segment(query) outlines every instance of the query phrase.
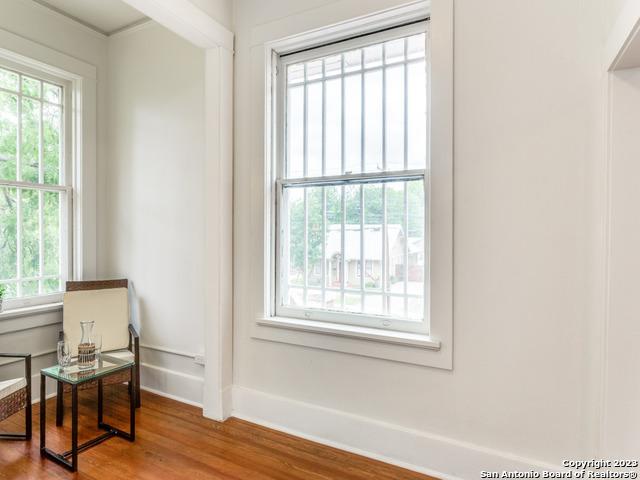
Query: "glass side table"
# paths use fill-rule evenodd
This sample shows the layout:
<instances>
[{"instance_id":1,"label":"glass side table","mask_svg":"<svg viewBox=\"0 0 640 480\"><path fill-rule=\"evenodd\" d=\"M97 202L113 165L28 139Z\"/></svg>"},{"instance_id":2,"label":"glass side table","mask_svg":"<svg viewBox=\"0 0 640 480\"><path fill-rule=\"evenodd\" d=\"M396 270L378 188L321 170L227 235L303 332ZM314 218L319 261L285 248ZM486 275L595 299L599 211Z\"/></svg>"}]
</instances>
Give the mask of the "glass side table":
<instances>
[{"instance_id":1,"label":"glass side table","mask_svg":"<svg viewBox=\"0 0 640 480\"><path fill-rule=\"evenodd\" d=\"M41 370L40 397L40 451L42 456L59 464L73 472L77 471L79 453L96 445L112 437L117 436L133 442L135 438L135 413L136 377L134 373L135 362L116 358L104 353L94 369L80 370L77 365L77 359L72 362L70 366L62 368L58 365ZM71 385L72 397L72 428L71 449L63 453L56 453L46 447L46 402L41 399L46 399L46 377ZM129 370L131 386L130 391L130 427L128 433L103 422L103 379L108 376ZM98 428L107 431L99 436L78 446L78 386L96 380L98 384Z\"/></svg>"}]
</instances>

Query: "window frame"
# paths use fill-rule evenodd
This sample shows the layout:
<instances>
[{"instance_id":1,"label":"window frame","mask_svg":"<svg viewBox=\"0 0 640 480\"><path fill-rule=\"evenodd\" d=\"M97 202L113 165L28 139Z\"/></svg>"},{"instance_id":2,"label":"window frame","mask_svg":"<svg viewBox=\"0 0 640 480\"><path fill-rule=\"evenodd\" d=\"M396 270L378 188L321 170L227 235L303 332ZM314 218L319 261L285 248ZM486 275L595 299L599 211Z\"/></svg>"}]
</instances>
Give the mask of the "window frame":
<instances>
[{"instance_id":1,"label":"window frame","mask_svg":"<svg viewBox=\"0 0 640 480\"><path fill-rule=\"evenodd\" d=\"M271 264L273 283L270 300L272 315L285 318L311 320L357 327L374 328L389 331L430 335L430 306L429 302L430 274L428 263L424 266L423 317L421 321L382 315L286 306L282 304L281 272L282 236L285 211L284 188L295 184L312 186L317 179L325 183L330 181L360 183L377 180L386 181L422 180L424 189L424 256L429 259L430 216L429 133L430 118L427 119L426 146L427 158L425 168L409 170L406 164L404 170L347 174L331 176L287 179L285 174L286 164L286 94L287 88L286 73L288 65L312 60L408 36L425 33L425 60L427 64L427 91L430 83L429 19L421 19L403 25L391 26L375 33L365 33L356 37L282 56L274 53L271 58L272 64L271 68L275 75L274 121L273 134L275 186L274 210L272 251L274 260ZM429 91L427 93L428 118L431 113ZM411 62L406 59L399 65L407 65ZM345 78L343 72L335 78ZM367 71L362 64L362 74ZM384 299L384 284L381 291ZM380 67L383 71L385 64Z\"/></svg>"},{"instance_id":2,"label":"window frame","mask_svg":"<svg viewBox=\"0 0 640 480\"><path fill-rule=\"evenodd\" d=\"M61 177L58 184L50 184L0 179L0 186L10 188L34 190L41 192L59 192L61 205L60 227L61 231L60 252L60 280L62 287L60 292L18 297L4 300L4 310L8 311L54 303L62 301L65 282L73 276L73 243L74 231L73 198L74 194L73 183L74 176L73 153L74 144L73 133L73 83L69 80L43 70L25 65L0 55L0 68L62 87L61 116L61 153L60 160L62 164L60 170ZM15 92L8 90L0 89L4 92L18 95L18 103L23 98L33 98L23 94L19 83L19 91ZM36 100L47 103L42 97ZM20 163L19 154L15 162ZM16 279L21 280L20 271ZM42 162L42 151L39 155Z\"/></svg>"}]
</instances>

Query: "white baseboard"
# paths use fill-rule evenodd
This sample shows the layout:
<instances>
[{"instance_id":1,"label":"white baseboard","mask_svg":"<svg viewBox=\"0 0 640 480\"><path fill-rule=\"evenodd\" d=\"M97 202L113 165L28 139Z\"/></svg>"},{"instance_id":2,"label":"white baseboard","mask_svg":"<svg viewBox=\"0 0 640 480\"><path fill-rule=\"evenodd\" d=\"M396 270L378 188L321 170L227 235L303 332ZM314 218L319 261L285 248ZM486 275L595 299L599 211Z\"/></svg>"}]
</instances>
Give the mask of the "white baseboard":
<instances>
[{"instance_id":1,"label":"white baseboard","mask_svg":"<svg viewBox=\"0 0 640 480\"><path fill-rule=\"evenodd\" d=\"M203 408L203 403L195 402L179 396L174 395L142 385L141 386L141 390L143 390L157 395L163 397L193 406Z\"/></svg>"},{"instance_id":2,"label":"white baseboard","mask_svg":"<svg viewBox=\"0 0 640 480\"><path fill-rule=\"evenodd\" d=\"M558 466L457 440L410 429L364 417L277 396L238 386L233 386L233 416L310 440L412 470L443 479L479 479L481 471L500 471L559 470Z\"/></svg>"},{"instance_id":3,"label":"white baseboard","mask_svg":"<svg viewBox=\"0 0 640 480\"><path fill-rule=\"evenodd\" d=\"M202 407L203 389L204 378L157 366L141 362L141 388L160 395L195 406Z\"/></svg>"}]
</instances>

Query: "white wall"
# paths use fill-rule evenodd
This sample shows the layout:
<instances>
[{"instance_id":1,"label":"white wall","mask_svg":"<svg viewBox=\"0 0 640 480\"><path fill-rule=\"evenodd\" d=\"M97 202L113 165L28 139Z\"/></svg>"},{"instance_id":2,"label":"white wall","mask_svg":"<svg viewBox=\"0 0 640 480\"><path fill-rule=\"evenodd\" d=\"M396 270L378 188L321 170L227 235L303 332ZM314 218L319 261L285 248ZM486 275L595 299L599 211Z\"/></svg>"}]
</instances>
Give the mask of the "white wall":
<instances>
[{"instance_id":1,"label":"white wall","mask_svg":"<svg viewBox=\"0 0 640 480\"><path fill-rule=\"evenodd\" d=\"M0 20L0 28L96 66L98 79L97 86L98 97L97 136L97 178L101 179L105 167L106 135L105 108L106 104L107 58L107 44L106 37L47 9L33 2L20 0L2 0ZM61 328L61 312L57 311L29 317L9 318L0 318L0 351L21 351L30 352L34 355L33 372L54 363L56 344L58 332ZM6 378L22 368L19 364L13 363L6 366L4 360L0 365L0 379ZM99 179L97 185L89 188L97 189L98 212L104 205L104 201L102 184ZM34 398L39 397L39 389L34 387ZM102 224L98 223L98 237ZM98 252L102 246L98 244Z\"/></svg>"},{"instance_id":2,"label":"white wall","mask_svg":"<svg viewBox=\"0 0 640 480\"><path fill-rule=\"evenodd\" d=\"M263 161L251 147L262 134L261 73L254 65L263 48L253 42L265 32L289 32L341 19L340 15L364 14L402 3L394 1L238 0L236 18L235 294L234 381L243 397L271 405L281 401L319 418L358 418L359 425L386 423L394 431L428 436L443 445L466 445L477 453L489 448L492 456L517 455L529 462L559 463L563 458L583 458L595 454L597 431L593 428L598 388L589 364L597 334L598 262L600 233L595 200L600 148L600 86L599 55L602 41L592 28L598 26L598 3L578 0L532 2L455 0L455 116L454 367L452 372L252 339L249 327L261 310L259 271L263 257L262 218ZM310 435L333 435L340 445L384 454L392 448L382 439L374 446L365 433L349 435L335 424L332 432L319 433L308 418L295 423L293 414L278 416L272 408L250 408L254 419ZM429 454L394 458L428 469ZM439 460L444 473L455 473L455 448L453 458Z\"/></svg>"},{"instance_id":3,"label":"white wall","mask_svg":"<svg viewBox=\"0 0 640 480\"><path fill-rule=\"evenodd\" d=\"M108 203L105 218L103 272L104 276L122 276L133 280L140 303L140 331L143 346L159 347L159 349L143 348L143 385L198 403L202 401L202 367L194 364L193 355L203 353L204 309L204 179L204 51L153 22L109 38L109 101L108 118L109 164L105 180Z\"/></svg>"},{"instance_id":4,"label":"white wall","mask_svg":"<svg viewBox=\"0 0 640 480\"><path fill-rule=\"evenodd\" d=\"M640 141L637 136L640 123L640 68L613 72L610 77L611 121L610 153L611 171L610 190L611 194L610 267L610 296L607 341L607 353L605 393L606 401L604 439L604 453L612 458L633 457L640 449L640 338L640 285L638 278L640 263L638 248L640 241L640 216L637 209L640 204L640 191L637 186L640 175Z\"/></svg>"}]
</instances>

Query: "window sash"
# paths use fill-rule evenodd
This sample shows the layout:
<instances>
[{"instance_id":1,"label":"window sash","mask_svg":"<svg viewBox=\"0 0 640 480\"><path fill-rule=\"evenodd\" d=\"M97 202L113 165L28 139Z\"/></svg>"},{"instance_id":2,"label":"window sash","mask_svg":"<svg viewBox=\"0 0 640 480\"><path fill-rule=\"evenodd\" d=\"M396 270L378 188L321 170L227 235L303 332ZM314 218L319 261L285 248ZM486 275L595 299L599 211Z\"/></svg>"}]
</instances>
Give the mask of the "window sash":
<instances>
[{"instance_id":1,"label":"window sash","mask_svg":"<svg viewBox=\"0 0 640 480\"><path fill-rule=\"evenodd\" d=\"M392 66L404 66L405 95L404 102L405 128L403 170L387 172L386 152L383 144L383 157L385 161L383 171L365 172L363 153L361 170L365 173L345 173L338 175L309 177L306 148L306 95L307 87L315 83L323 83L322 126L322 174L326 173L325 142L325 118L326 106L325 81L341 78L341 90L344 97L344 79L351 75L361 74L363 83L366 72L385 70L387 65L366 68L362 57L361 69L356 72L345 72L343 56L340 75L326 76L323 63L323 79L307 80L305 67L303 81L289 85L287 79L287 67L291 64L305 62L392 40L426 32L426 22L424 22L320 48L310 51L275 58L277 75L276 84L277 92L275 141L276 149L275 230L275 260L273 264L275 285L273 293L274 313L279 316L317 320L369 327L375 327L420 333L428 333L428 266L425 262L423 279L424 291L421 295L407 294L407 272L404 276L405 288L403 294L389 293L382 284L381 292L358 289L348 289L344 284L344 257L341 289L326 287L326 262L325 258L326 234L326 202L323 194L322 288L308 287L307 241L305 232L305 289L322 291L323 303L327 292L353 293L365 296L371 294L405 298L405 308L409 298L422 298L424 315L422 321L372 314L285 305L283 295L288 287L288 268L283 263L284 248L289 248L284 229L287 220L284 202L285 191L290 188L319 187L419 180L424 182L425 209L424 214L424 254L428 251L428 226L429 168L408 170L406 129L407 104L407 65L422 61L429 62L428 46L425 51L425 58L417 60L407 59L405 41L405 56L403 61L394 62ZM286 101L288 88L302 85L305 91L304 134L304 176L290 179L287 174L285 117L287 113ZM345 172L344 137L344 102L342 107L342 159L341 172ZM360 284L364 282L366 264L361 260ZM408 247L405 241L404 268L408 267ZM405 218L403 224L406 233L407 219L407 198L405 189ZM364 143L364 129L361 124L361 149ZM342 204L343 224L345 211L343 198ZM364 228L361 228L361 254ZM382 208L386 218L386 203ZM364 104L360 112L364 117ZM342 240L344 253L344 234ZM385 255L381 255L383 264ZM383 109L386 102L383 98Z\"/></svg>"},{"instance_id":2,"label":"window sash","mask_svg":"<svg viewBox=\"0 0 640 480\"><path fill-rule=\"evenodd\" d=\"M72 205L73 189L71 185L71 142L72 138L71 125L71 86L68 82L46 73L4 59L0 61L0 68L16 73L18 77L18 91L0 87L0 91L17 97L18 103L17 126L16 179L0 178L0 188L16 188L16 197L17 233L16 278L0 279L1 284L16 284L16 298L4 298L4 308L8 310L61 301L64 283L71 275L72 239ZM40 108L38 158L38 182L16 180L21 178L22 159L21 155L22 133L22 98L41 102L41 106L52 105L60 108L59 167L58 183L44 183L44 152L43 121L44 109ZM22 270L22 242L21 235L22 193L26 190L38 191L38 219L39 271L38 275L24 276ZM44 274L44 215L44 207L43 196L45 192L59 192L59 270L57 275ZM23 75L40 81L41 97L34 97L22 92L22 79ZM62 89L59 103L46 100L44 94L44 83L56 85ZM43 293L43 280L59 278L61 292ZM22 295L21 286L24 281L38 281L38 293L33 295Z\"/></svg>"}]
</instances>

